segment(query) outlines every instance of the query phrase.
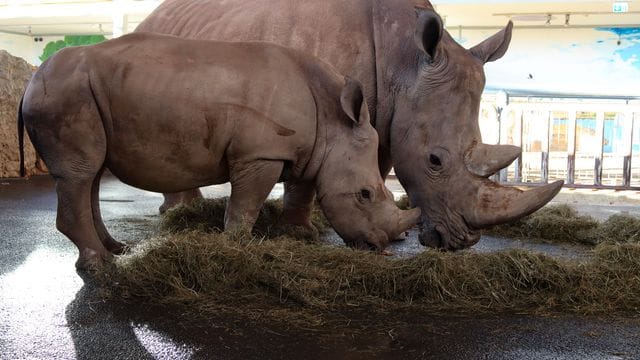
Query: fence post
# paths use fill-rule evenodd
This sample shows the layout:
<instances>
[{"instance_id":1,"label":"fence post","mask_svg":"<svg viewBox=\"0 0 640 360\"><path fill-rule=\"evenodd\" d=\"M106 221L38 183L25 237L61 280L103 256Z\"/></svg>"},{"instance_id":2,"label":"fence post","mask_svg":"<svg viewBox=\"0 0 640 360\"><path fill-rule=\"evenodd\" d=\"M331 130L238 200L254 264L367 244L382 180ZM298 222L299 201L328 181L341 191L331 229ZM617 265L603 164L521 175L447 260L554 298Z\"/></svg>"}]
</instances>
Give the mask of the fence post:
<instances>
[{"instance_id":1,"label":"fence post","mask_svg":"<svg viewBox=\"0 0 640 360\"><path fill-rule=\"evenodd\" d=\"M577 110L573 108L569 110L567 141L568 150L567 148L567 184L572 186L575 182L575 168L576 136L576 114Z\"/></svg>"},{"instance_id":2,"label":"fence post","mask_svg":"<svg viewBox=\"0 0 640 360\"><path fill-rule=\"evenodd\" d=\"M603 167L602 161L603 157L604 135L604 111L598 111L596 114L596 149L594 169L594 185L598 186L602 185L602 173Z\"/></svg>"},{"instance_id":3,"label":"fence post","mask_svg":"<svg viewBox=\"0 0 640 360\"><path fill-rule=\"evenodd\" d=\"M516 142L516 146L520 146L520 147L524 152L523 133L523 117L524 117L522 108L519 108L516 114L516 125L517 123L516 139L513 140ZM523 156L521 152L515 164L515 183L522 183L522 172Z\"/></svg>"},{"instance_id":4,"label":"fence post","mask_svg":"<svg viewBox=\"0 0 640 360\"><path fill-rule=\"evenodd\" d=\"M552 112L548 109L547 114L545 119L546 127L546 133L543 138L543 142L541 148L542 153L541 154L542 157L541 162L541 182L546 184L547 182L548 184L549 170L550 143L551 129L550 131L551 121L550 122Z\"/></svg>"},{"instance_id":5,"label":"fence post","mask_svg":"<svg viewBox=\"0 0 640 360\"><path fill-rule=\"evenodd\" d=\"M633 112L629 110L623 113L625 126L624 128L627 142L624 150L625 152L623 163L623 187L628 188L631 186L631 169L633 141L634 125Z\"/></svg>"}]
</instances>

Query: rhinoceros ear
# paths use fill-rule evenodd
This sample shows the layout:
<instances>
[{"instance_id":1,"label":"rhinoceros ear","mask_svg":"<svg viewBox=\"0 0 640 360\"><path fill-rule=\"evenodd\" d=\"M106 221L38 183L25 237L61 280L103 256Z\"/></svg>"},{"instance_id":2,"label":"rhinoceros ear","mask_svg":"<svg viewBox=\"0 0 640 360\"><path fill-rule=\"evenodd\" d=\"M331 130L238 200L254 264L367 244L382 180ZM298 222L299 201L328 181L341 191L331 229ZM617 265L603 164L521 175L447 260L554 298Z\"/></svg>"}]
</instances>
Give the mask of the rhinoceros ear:
<instances>
[{"instance_id":1,"label":"rhinoceros ear","mask_svg":"<svg viewBox=\"0 0 640 360\"><path fill-rule=\"evenodd\" d=\"M430 60L433 60L436 54L438 46L442 38L444 31L443 22L440 16L434 11L430 9L421 9L418 14L414 36L414 40L418 48L428 55Z\"/></svg>"},{"instance_id":2,"label":"rhinoceros ear","mask_svg":"<svg viewBox=\"0 0 640 360\"><path fill-rule=\"evenodd\" d=\"M470 49L470 52L484 63L494 61L502 57L506 52L509 46L512 36L513 22L510 20L506 27L499 32Z\"/></svg>"},{"instance_id":3,"label":"rhinoceros ear","mask_svg":"<svg viewBox=\"0 0 640 360\"><path fill-rule=\"evenodd\" d=\"M345 85L342 90L340 99L342 108L347 115L355 124L360 125L364 124L365 122L369 122L369 118L367 106L361 85L358 81L347 76L345 76Z\"/></svg>"}]
</instances>

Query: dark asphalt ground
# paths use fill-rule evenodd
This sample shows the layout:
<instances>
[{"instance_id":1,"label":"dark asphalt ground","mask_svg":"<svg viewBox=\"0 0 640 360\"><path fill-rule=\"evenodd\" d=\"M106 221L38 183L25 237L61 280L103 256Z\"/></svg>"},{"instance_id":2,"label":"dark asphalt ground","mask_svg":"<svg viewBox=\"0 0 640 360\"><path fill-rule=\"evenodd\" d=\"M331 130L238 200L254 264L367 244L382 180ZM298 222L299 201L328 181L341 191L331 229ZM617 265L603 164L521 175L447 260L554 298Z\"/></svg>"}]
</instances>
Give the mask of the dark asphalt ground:
<instances>
[{"instance_id":1,"label":"dark asphalt ground","mask_svg":"<svg viewBox=\"0 0 640 360\"><path fill-rule=\"evenodd\" d=\"M48 176L22 180L0 180L0 340L0 359L423 359L640 359L640 319L636 317L608 317L508 315L491 315L473 316L405 314L361 314L349 323L332 330L293 330L281 324L262 323L223 315L188 321L181 308L161 308L140 304L126 304L104 301L96 294L90 280L85 281L75 270L76 249L55 227L56 199L52 180ZM161 195L129 188L111 177L105 177L101 192L101 206L107 227L116 238L133 244L151 235L156 229ZM507 246L532 246L506 240L484 238L474 251L486 251ZM399 254L410 254L421 250L413 233L405 242L393 250ZM560 256L573 254L577 249L548 246L540 249ZM208 187L204 193L210 196L227 194L228 186Z\"/></svg>"}]
</instances>

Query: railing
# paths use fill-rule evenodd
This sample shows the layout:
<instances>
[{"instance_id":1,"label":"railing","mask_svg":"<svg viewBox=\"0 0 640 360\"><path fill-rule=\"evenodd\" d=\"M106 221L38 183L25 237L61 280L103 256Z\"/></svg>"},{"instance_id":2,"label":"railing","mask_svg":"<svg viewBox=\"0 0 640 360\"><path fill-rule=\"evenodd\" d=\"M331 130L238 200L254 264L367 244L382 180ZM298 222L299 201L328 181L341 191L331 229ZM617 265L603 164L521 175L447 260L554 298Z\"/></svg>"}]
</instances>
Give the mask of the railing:
<instances>
[{"instance_id":1,"label":"railing","mask_svg":"<svg viewBox=\"0 0 640 360\"><path fill-rule=\"evenodd\" d=\"M570 187L610 188L623 189L640 189L640 100L636 98L574 97L545 95L527 96L510 96L508 103L496 104L505 95L485 94L481 105L480 124L484 142L491 143L513 144L523 149L522 155L510 166L499 173L495 179L503 183L533 185L561 179Z\"/></svg>"}]
</instances>

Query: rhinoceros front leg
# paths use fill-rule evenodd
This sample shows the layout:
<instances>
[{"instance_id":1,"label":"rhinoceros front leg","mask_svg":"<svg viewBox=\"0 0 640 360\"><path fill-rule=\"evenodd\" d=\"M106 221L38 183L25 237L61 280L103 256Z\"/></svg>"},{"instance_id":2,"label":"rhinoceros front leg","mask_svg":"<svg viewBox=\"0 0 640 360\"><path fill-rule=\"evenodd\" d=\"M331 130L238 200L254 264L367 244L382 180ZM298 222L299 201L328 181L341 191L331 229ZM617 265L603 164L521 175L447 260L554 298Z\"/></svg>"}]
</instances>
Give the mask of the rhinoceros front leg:
<instances>
[{"instance_id":1,"label":"rhinoceros front leg","mask_svg":"<svg viewBox=\"0 0 640 360\"><path fill-rule=\"evenodd\" d=\"M103 167L96 176L93 182L91 192L91 206L94 225L99 238L102 243L107 250L114 254L123 254L127 246L117 241L110 235L105 226L101 214L99 200L99 190L101 178L105 170Z\"/></svg>"},{"instance_id":2,"label":"rhinoceros front leg","mask_svg":"<svg viewBox=\"0 0 640 360\"><path fill-rule=\"evenodd\" d=\"M225 210L225 231L243 226L252 228L256 220L262 206L267 197L280 177L284 164L282 161L260 160L247 163L238 164L234 164L230 170L231 194Z\"/></svg>"},{"instance_id":3,"label":"rhinoceros front leg","mask_svg":"<svg viewBox=\"0 0 640 360\"><path fill-rule=\"evenodd\" d=\"M188 190L182 192L174 193L163 193L164 198L164 202L159 208L160 214L163 214L168 210L176 206L181 205L189 205L195 200L203 198L201 191L197 188Z\"/></svg>"},{"instance_id":4,"label":"rhinoceros front leg","mask_svg":"<svg viewBox=\"0 0 640 360\"><path fill-rule=\"evenodd\" d=\"M318 231L311 222L311 218L312 204L315 192L315 187L313 182L309 181L287 181L285 185L283 200L283 212L279 221L280 226L293 225L302 226L309 229L315 233Z\"/></svg>"}]
</instances>

